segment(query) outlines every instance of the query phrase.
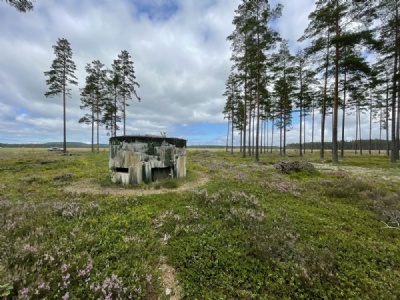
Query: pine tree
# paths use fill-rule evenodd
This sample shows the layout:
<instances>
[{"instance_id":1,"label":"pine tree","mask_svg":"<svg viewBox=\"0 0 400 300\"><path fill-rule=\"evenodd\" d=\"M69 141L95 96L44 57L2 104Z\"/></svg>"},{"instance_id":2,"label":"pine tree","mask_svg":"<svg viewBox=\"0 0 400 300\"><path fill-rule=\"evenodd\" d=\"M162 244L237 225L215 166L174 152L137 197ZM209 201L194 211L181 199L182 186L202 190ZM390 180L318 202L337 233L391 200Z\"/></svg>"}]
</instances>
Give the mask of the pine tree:
<instances>
[{"instance_id":1,"label":"pine tree","mask_svg":"<svg viewBox=\"0 0 400 300\"><path fill-rule=\"evenodd\" d=\"M104 109L106 97L108 96L107 83L107 72L104 68L104 64L103 64L98 60L94 60L91 64L87 64L85 69L88 75L86 78L86 84L85 88L81 92L81 103L82 101L81 109L87 108L87 107L91 108L91 116L86 115L79 121L82 123L90 123L92 126L92 151L94 150L93 147L94 125L96 124L97 148L97 152L99 152L99 128L101 120L101 115Z\"/></svg>"},{"instance_id":2,"label":"pine tree","mask_svg":"<svg viewBox=\"0 0 400 300\"><path fill-rule=\"evenodd\" d=\"M121 83L120 78L116 70L117 66L114 60L114 64L112 65L112 69L107 72L109 75L107 82L109 96L105 104L103 117L102 122L106 127L110 136L115 137L117 132L120 128L118 124L121 122L121 117L118 113L119 109L118 104L122 98L121 97L119 88Z\"/></svg>"},{"instance_id":3,"label":"pine tree","mask_svg":"<svg viewBox=\"0 0 400 300\"><path fill-rule=\"evenodd\" d=\"M228 121L227 139L226 148L226 153L228 150L228 143L229 131L231 134L231 153L233 153L233 144L234 128L238 118L237 113L239 106L240 99L239 82L239 78L238 74L231 73L228 78L226 82L226 88L223 96L228 97L224 108L223 113Z\"/></svg>"},{"instance_id":4,"label":"pine tree","mask_svg":"<svg viewBox=\"0 0 400 300\"><path fill-rule=\"evenodd\" d=\"M69 43L67 39L63 38L59 38L56 44L52 46L54 50L56 57L53 61L51 67L49 71L44 72L44 75L48 77L45 83L49 86L49 90L45 94L46 97L51 97L62 94L63 98L63 137L64 135L63 144L63 150L66 154L66 96L70 96L70 88L68 87L70 84L74 85L78 85L77 78L74 74L75 69L76 71L76 66L72 58L72 51Z\"/></svg>"},{"instance_id":5,"label":"pine tree","mask_svg":"<svg viewBox=\"0 0 400 300\"><path fill-rule=\"evenodd\" d=\"M302 50L296 54L295 59L295 63L294 70L297 77L297 84L296 89L294 94L296 107L299 109L299 120L300 118L299 127L299 155L302 156L303 154L303 145L302 141L303 135L303 122L305 125L305 118L307 113L310 109L313 98L313 87L316 83L315 72L311 70L305 52ZM304 136L305 138L305 131Z\"/></svg>"},{"instance_id":6,"label":"pine tree","mask_svg":"<svg viewBox=\"0 0 400 300\"><path fill-rule=\"evenodd\" d=\"M316 41L329 42L321 44L326 44L334 53L332 60L328 62L333 69L334 79L334 95L333 112L332 135L332 162L338 162L338 110L340 101L339 96L339 84L340 64L342 59L343 51L346 47L354 47L354 46L370 40L371 36L368 26L373 20L373 1L332 0L318 0L316 4L316 9L309 15L310 23L302 39L307 38L313 39L313 47L317 45ZM326 41L324 34L330 38Z\"/></svg>"},{"instance_id":7,"label":"pine tree","mask_svg":"<svg viewBox=\"0 0 400 300\"><path fill-rule=\"evenodd\" d=\"M29 0L5 0L6 4L7 3L18 10L19 11L25 13L29 11L32 11L34 7L33 6L33 1Z\"/></svg>"},{"instance_id":8,"label":"pine tree","mask_svg":"<svg viewBox=\"0 0 400 300\"><path fill-rule=\"evenodd\" d=\"M331 7L327 5L326 1L317 1L316 6L316 10L309 15L310 22L303 35L298 41L303 41L307 39L311 39L311 45L305 49L307 55L314 56L315 61L320 62L316 69L316 73L322 73L323 79L323 85L322 92L317 102L320 109L321 117L321 131L320 154L320 158L324 160L325 152L325 125L328 103L328 83L329 75L333 72L330 68L331 64L332 51L331 42L331 30L330 28L333 21L329 13L330 13Z\"/></svg>"},{"instance_id":9,"label":"pine tree","mask_svg":"<svg viewBox=\"0 0 400 300\"><path fill-rule=\"evenodd\" d=\"M379 29L381 43L380 44L379 52L386 61L386 66L390 65L391 67L387 69L390 80L389 89L391 93L391 161L396 162L399 158L399 147L400 125L400 45L400 0L380 0L377 9L378 15L381 22Z\"/></svg>"},{"instance_id":10,"label":"pine tree","mask_svg":"<svg viewBox=\"0 0 400 300\"><path fill-rule=\"evenodd\" d=\"M356 105L359 109L361 107L357 101L364 97L366 82L370 80L372 75L370 66L362 55L361 50L357 47L347 47L343 49L342 58L340 63L340 67L342 71L342 79L340 82L342 89L343 95L341 99L340 105L342 109L342 126L341 149L340 157L344 158L344 146L345 124L345 119L347 108L351 109L351 105L357 103ZM349 94L350 99L347 98ZM353 99L350 97L356 97Z\"/></svg>"},{"instance_id":11,"label":"pine tree","mask_svg":"<svg viewBox=\"0 0 400 300\"><path fill-rule=\"evenodd\" d=\"M83 123L89 125L91 125L91 143L92 153L94 153L94 135L95 113L95 100L94 89L95 91L94 80L93 75L90 75L86 77L86 83L85 87L81 90L81 103L82 103L80 107L81 109L90 108L91 112L90 113L86 113L83 117L79 119L79 123Z\"/></svg>"},{"instance_id":12,"label":"pine tree","mask_svg":"<svg viewBox=\"0 0 400 300\"><path fill-rule=\"evenodd\" d=\"M128 51L124 50L118 55L118 59L114 60L112 68L114 73L112 79L116 89L118 89L122 101L121 105L123 125L123 135L126 135L126 107L130 105L126 102L134 96L140 103L141 99L137 96L136 88L141 86L136 82L136 78L134 68L134 64Z\"/></svg>"},{"instance_id":13,"label":"pine tree","mask_svg":"<svg viewBox=\"0 0 400 300\"><path fill-rule=\"evenodd\" d=\"M277 99L276 105L277 103L278 120L276 124L280 130L281 141L280 145L281 145L280 149L281 153L286 154L286 135L291 125L292 118L293 96L296 81L294 63L294 57L290 52L288 46L288 41L284 40L281 44L278 52L272 55L273 68L275 75L274 94Z\"/></svg>"},{"instance_id":14,"label":"pine tree","mask_svg":"<svg viewBox=\"0 0 400 300\"><path fill-rule=\"evenodd\" d=\"M262 0L243 0L236 10L236 15L233 20L235 27L235 31L227 38L232 42L233 58L239 71L245 74L244 80L245 102L250 101L248 108L249 110L249 148L251 144L250 131L251 133L251 118L253 114L256 120L255 129L255 161L259 161L259 145L260 111L262 86L266 81L262 79L265 73L265 65L267 51L273 49L279 39L279 34L268 25L281 15L282 6L278 4L275 9L271 9L268 1Z\"/></svg>"}]
</instances>

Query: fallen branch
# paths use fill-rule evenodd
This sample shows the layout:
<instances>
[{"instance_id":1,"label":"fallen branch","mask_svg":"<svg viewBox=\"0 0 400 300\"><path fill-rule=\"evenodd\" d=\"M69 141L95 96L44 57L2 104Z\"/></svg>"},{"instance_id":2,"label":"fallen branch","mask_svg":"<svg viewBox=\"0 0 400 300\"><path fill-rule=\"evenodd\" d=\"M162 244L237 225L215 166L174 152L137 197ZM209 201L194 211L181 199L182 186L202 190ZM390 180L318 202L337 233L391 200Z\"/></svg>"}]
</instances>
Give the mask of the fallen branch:
<instances>
[{"instance_id":1,"label":"fallen branch","mask_svg":"<svg viewBox=\"0 0 400 300\"><path fill-rule=\"evenodd\" d=\"M382 221L385 225L384 229L393 229L400 230L400 227L391 226L386 223Z\"/></svg>"}]
</instances>

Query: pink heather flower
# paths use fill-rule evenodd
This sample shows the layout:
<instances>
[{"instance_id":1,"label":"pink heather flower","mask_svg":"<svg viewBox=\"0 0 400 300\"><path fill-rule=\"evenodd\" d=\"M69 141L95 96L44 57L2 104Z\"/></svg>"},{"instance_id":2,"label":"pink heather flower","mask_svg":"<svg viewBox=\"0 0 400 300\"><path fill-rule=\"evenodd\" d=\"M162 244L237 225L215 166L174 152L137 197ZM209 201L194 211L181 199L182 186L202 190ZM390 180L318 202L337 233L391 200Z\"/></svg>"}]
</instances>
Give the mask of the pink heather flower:
<instances>
[{"instance_id":1,"label":"pink heather flower","mask_svg":"<svg viewBox=\"0 0 400 300\"><path fill-rule=\"evenodd\" d=\"M146 275L146 281L150 283L152 279L152 275L151 274L147 274L149 275Z\"/></svg>"},{"instance_id":2,"label":"pink heather flower","mask_svg":"<svg viewBox=\"0 0 400 300\"><path fill-rule=\"evenodd\" d=\"M30 290L29 286L28 288L23 288L20 292L20 296L23 297L27 297Z\"/></svg>"},{"instance_id":3,"label":"pink heather flower","mask_svg":"<svg viewBox=\"0 0 400 300\"><path fill-rule=\"evenodd\" d=\"M66 292L62 298L64 300L70 299L69 298L69 292Z\"/></svg>"},{"instance_id":4,"label":"pink heather flower","mask_svg":"<svg viewBox=\"0 0 400 300\"><path fill-rule=\"evenodd\" d=\"M35 253L38 251L37 248L28 244L24 244L23 247L23 251Z\"/></svg>"},{"instance_id":5,"label":"pink heather flower","mask_svg":"<svg viewBox=\"0 0 400 300\"><path fill-rule=\"evenodd\" d=\"M64 264L61 266L61 270L62 272L66 272L68 270L69 266L69 264L67 265L68 264Z\"/></svg>"}]
</instances>

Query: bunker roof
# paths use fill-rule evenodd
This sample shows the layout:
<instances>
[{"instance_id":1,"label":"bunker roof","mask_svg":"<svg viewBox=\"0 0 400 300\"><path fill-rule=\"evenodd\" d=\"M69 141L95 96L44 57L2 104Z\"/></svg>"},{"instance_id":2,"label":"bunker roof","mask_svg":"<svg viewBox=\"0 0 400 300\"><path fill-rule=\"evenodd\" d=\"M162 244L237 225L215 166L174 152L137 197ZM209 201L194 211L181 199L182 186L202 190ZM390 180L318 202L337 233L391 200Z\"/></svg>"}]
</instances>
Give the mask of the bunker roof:
<instances>
[{"instance_id":1,"label":"bunker roof","mask_svg":"<svg viewBox=\"0 0 400 300\"><path fill-rule=\"evenodd\" d=\"M110 143L113 144L118 141L119 142L126 142L130 143L134 142L145 143L153 143L161 145L163 141L180 148L186 147L186 144L187 140L178 138L170 137L166 137L147 135L124 135L126 136L121 136L111 137L110 139Z\"/></svg>"}]
</instances>

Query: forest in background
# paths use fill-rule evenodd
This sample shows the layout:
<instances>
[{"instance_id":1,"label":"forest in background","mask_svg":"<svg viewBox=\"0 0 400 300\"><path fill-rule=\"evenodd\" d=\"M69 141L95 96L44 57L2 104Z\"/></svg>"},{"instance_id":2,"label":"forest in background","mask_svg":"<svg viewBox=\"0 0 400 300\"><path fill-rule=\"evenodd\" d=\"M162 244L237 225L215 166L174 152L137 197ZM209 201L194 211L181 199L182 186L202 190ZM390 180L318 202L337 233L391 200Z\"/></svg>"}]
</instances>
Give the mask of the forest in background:
<instances>
[{"instance_id":1,"label":"forest in background","mask_svg":"<svg viewBox=\"0 0 400 300\"><path fill-rule=\"evenodd\" d=\"M298 41L306 41L309 45L295 53L291 52L287 42L274 28L273 23L281 15L283 7L280 3L272 9L268 2L256 0L244 0L238 6L233 22L235 29L227 38L231 43L232 55L232 70L227 80L224 94L226 101L223 113L228 121L227 144L233 145L235 133L239 136L243 156L249 155L258 160L263 147L271 146L275 135L279 136L279 149L284 155L288 145L286 141L287 132L292 128L294 112L299 115L299 138L298 147L300 156L305 146L305 119L312 118L312 144L318 129L320 133L319 151L322 159L328 146L325 134L328 116L332 116L332 130L331 145L333 162L344 156L346 124L350 114L356 121L356 140L361 140L362 133L371 140L373 126L379 126L379 139L386 138L386 144L390 144L390 158L393 163L399 159L399 103L400 37L399 0L363 1L335 0L317 0L315 10L310 13L308 26ZM369 128L362 128L361 115L368 117ZM315 120L316 114L322 118L319 127ZM268 134L272 137L269 145L265 138Z\"/></svg>"}]
</instances>

